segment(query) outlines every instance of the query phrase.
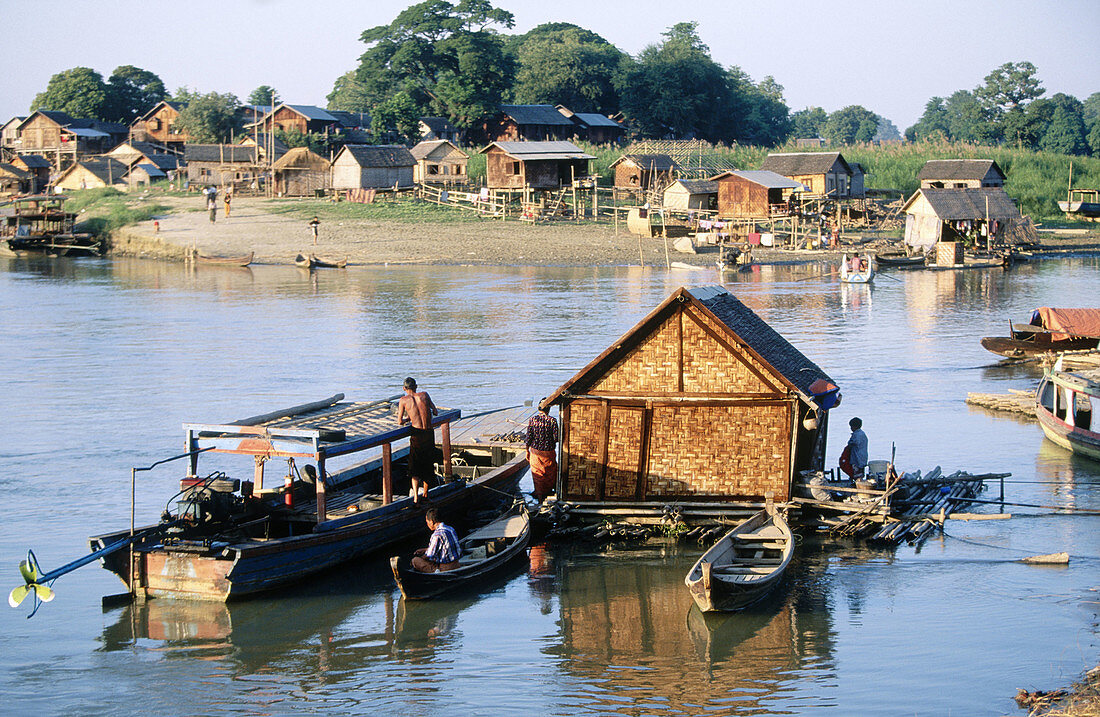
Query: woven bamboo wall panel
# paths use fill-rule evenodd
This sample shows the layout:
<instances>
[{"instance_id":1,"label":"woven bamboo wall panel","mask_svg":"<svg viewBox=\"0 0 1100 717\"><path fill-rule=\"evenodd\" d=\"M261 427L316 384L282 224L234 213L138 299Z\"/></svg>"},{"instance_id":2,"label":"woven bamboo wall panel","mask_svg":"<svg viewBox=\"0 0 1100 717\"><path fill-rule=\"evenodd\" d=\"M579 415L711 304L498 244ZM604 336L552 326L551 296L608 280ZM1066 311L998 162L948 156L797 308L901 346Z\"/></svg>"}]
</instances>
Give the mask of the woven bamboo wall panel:
<instances>
[{"instance_id":1,"label":"woven bamboo wall panel","mask_svg":"<svg viewBox=\"0 0 1100 717\"><path fill-rule=\"evenodd\" d=\"M663 323L617 363L602 377L597 380L590 390L594 393L637 392L650 392L658 394L678 391L678 367L679 345L678 316L674 315Z\"/></svg>"},{"instance_id":2,"label":"woven bamboo wall panel","mask_svg":"<svg viewBox=\"0 0 1100 717\"><path fill-rule=\"evenodd\" d=\"M596 483L600 470L600 438L603 432L602 407L598 404L590 404L575 402L570 406L568 442L563 448L563 460L564 494L570 497L583 497L594 498L596 494Z\"/></svg>"},{"instance_id":3,"label":"woven bamboo wall panel","mask_svg":"<svg viewBox=\"0 0 1100 717\"><path fill-rule=\"evenodd\" d=\"M633 499L636 495L640 467L642 430L644 412L640 410L613 409L610 414L610 426L608 444L607 468L604 485L604 498L608 500L623 499Z\"/></svg>"},{"instance_id":4,"label":"woven bamboo wall panel","mask_svg":"<svg viewBox=\"0 0 1100 717\"><path fill-rule=\"evenodd\" d=\"M763 496L767 490L775 491L775 500L787 500L790 443L789 406L785 403L776 405L746 405L711 407L687 406L654 407L650 432L647 483L647 500L664 495L737 496Z\"/></svg>"},{"instance_id":5,"label":"woven bamboo wall panel","mask_svg":"<svg viewBox=\"0 0 1100 717\"><path fill-rule=\"evenodd\" d=\"M717 341L689 317L685 316L683 321L684 391L688 393L711 393L718 392L741 393L774 393L779 383L778 379L772 379L773 385L763 381L749 369L746 363L752 366L760 374L771 377L773 372L745 351L738 351L737 355L732 354L728 348ZM718 335L727 336L726 329L707 317L695 312L690 312ZM735 339L729 336L728 342L740 349Z\"/></svg>"}]
</instances>

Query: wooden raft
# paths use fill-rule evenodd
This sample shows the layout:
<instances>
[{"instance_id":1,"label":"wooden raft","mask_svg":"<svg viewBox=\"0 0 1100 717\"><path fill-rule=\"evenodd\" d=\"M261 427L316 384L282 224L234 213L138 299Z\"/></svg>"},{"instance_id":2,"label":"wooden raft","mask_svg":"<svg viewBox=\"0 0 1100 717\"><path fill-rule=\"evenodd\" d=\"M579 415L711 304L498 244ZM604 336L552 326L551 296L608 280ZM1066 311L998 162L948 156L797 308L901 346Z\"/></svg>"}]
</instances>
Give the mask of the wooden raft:
<instances>
[{"instance_id":1,"label":"wooden raft","mask_svg":"<svg viewBox=\"0 0 1100 717\"><path fill-rule=\"evenodd\" d=\"M1037 420L1035 416L1035 394L1034 390L1012 390L1007 394L967 393L966 404L980 407L991 411L1006 412L1031 421Z\"/></svg>"}]
</instances>

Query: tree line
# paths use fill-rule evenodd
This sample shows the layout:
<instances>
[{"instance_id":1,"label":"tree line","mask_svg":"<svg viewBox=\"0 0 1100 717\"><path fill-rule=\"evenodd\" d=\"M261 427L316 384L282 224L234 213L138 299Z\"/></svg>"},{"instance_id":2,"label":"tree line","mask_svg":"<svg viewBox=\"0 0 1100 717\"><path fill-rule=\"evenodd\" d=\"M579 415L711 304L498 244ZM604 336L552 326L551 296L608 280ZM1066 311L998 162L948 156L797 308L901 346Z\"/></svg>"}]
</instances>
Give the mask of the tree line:
<instances>
[{"instance_id":1,"label":"tree line","mask_svg":"<svg viewBox=\"0 0 1100 717\"><path fill-rule=\"evenodd\" d=\"M830 113L817 106L791 112L783 97L783 88L770 75L756 82L737 66L724 67L713 60L693 21L674 24L635 57L623 52L600 36L572 23L547 23L522 34L506 34L514 25L514 15L484 0L426 0L404 9L388 24L366 29L359 38L367 46L356 67L338 77L328 98L328 109L367 113L375 141L418 141L420 116L444 116L459 128L469 129L497 111L499 104L561 104L575 111L625 117L633 135L644 138L698 138L715 144L777 146L793 138L821 137L836 145L902 138L893 123L861 105L852 105ZM977 89L930 99L920 120L904 133L909 140L942 139L988 144L1004 144L1076 154L1100 153L1100 92L1082 102L1061 93L1045 99L1033 64L1008 63L993 71ZM199 92L182 87L170 98L156 74L126 65L115 70L107 81L90 68L75 68L55 75L30 107L63 110L74 116L130 122L164 98L188 103L176 124L198 142L220 142L239 130L239 100L231 93ZM263 84L248 97L248 104L267 105L280 101L276 90ZM313 145L320 139L307 136L282 136L289 146Z\"/></svg>"}]
</instances>

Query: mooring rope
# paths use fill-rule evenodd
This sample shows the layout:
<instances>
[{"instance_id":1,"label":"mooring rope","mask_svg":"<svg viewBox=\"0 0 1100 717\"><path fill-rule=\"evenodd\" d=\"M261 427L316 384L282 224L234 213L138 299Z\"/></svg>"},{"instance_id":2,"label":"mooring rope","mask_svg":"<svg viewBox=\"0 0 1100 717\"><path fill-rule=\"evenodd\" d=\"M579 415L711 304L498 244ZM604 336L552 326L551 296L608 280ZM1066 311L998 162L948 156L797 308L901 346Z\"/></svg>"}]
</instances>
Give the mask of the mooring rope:
<instances>
[{"instance_id":1,"label":"mooring rope","mask_svg":"<svg viewBox=\"0 0 1100 717\"><path fill-rule=\"evenodd\" d=\"M1031 550L1027 550L989 544L963 538L950 534L944 530L941 532L943 536L965 543L977 546L998 550L1023 553L1024 556L1037 555L1041 551ZM1070 555L1071 558L1077 560L1100 560L1100 556L1078 555Z\"/></svg>"}]
</instances>

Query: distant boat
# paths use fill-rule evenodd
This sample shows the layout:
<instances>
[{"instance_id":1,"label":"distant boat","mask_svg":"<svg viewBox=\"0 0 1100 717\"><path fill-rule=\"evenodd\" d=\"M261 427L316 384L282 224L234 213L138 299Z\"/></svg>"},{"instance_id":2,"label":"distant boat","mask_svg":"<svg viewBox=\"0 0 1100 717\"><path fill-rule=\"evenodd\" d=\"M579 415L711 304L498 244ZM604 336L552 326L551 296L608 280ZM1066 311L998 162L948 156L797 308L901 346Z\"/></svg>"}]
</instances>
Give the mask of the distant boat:
<instances>
[{"instance_id":1,"label":"distant boat","mask_svg":"<svg viewBox=\"0 0 1100 717\"><path fill-rule=\"evenodd\" d=\"M347 267L347 258L336 261L331 261L320 259L315 254L304 255L300 253L295 257L295 265L301 268L335 268L342 269Z\"/></svg>"},{"instance_id":2,"label":"distant boat","mask_svg":"<svg viewBox=\"0 0 1100 717\"><path fill-rule=\"evenodd\" d=\"M196 252L194 255L196 262L202 264L214 265L237 266L241 267L248 266L252 261L254 257L254 252L250 252L246 255L232 256L208 256Z\"/></svg>"},{"instance_id":3,"label":"distant boat","mask_svg":"<svg viewBox=\"0 0 1100 717\"><path fill-rule=\"evenodd\" d=\"M1092 408L1100 397L1100 357L1093 356L1076 357L1061 356L1045 374L1036 392L1035 414L1046 436L1055 443L1073 452L1100 461L1100 434Z\"/></svg>"},{"instance_id":4,"label":"distant boat","mask_svg":"<svg viewBox=\"0 0 1100 717\"><path fill-rule=\"evenodd\" d=\"M876 255L875 261L880 267L909 268L924 267L926 259L923 255L908 255L902 252L884 252Z\"/></svg>"},{"instance_id":5,"label":"distant boat","mask_svg":"<svg viewBox=\"0 0 1100 717\"><path fill-rule=\"evenodd\" d=\"M874 256L870 254L849 256L844 253L839 269L841 283L872 283L875 272Z\"/></svg>"},{"instance_id":6,"label":"distant boat","mask_svg":"<svg viewBox=\"0 0 1100 717\"><path fill-rule=\"evenodd\" d=\"M307 269L311 268L313 264L312 259L308 256L299 253L296 257L294 262L297 267Z\"/></svg>"},{"instance_id":7,"label":"distant boat","mask_svg":"<svg viewBox=\"0 0 1100 717\"><path fill-rule=\"evenodd\" d=\"M789 527L770 505L736 526L702 555L685 578L685 583L699 609L706 612L739 610L761 599L778 584L793 555L794 539Z\"/></svg>"},{"instance_id":8,"label":"distant boat","mask_svg":"<svg viewBox=\"0 0 1100 717\"><path fill-rule=\"evenodd\" d=\"M0 206L12 205L11 212L0 217L0 247L5 255L21 256L30 253L39 253L51 256L97 256L102 254L103 246L100 240L87 233L74 232L76 214L64 210L63 206L69 197L62 195L38 194L14 198Z\"/></svg>"},{"instance_id":9,"label":"distant boat","mask_svg":"<svg viewBox=\"0 0 1100 717\"><path fill-rule=\"evenodd\" d=\"M422 573L411 568L409 556L392 556L390 562L395 580L405 599L425 599L464 587L473 587L483 582L486 577L502 569L520 555L524 555L530 535L530 521L526 506L519 501L513 508L494 521L471 533L460 541L463 552L457 569L432 573Z\"/></svg>"},{"instance_id":10,"label":"distant boat","mask_svg":"<svg viewBox=\"0 0 1100 717\"><path fill-rule=\"evenodd\" d=\"M983 337L980 344L989 351L1008 358L1022 358L1041 355L1045 353L1093 349L1100 346L1100 309L1072 309L1041 307L1033 312L1030 324L1011 324L1009 337Z\"/></svg>"},{"instance_id":11,"label":"distant boat","mask_svg":"<svg viewBox=\"0 0 1100 717\"><path fill-rule=\"evenodd\" d=\"M1089 218L1095 218L1100 217L1100 190L1092 189L1070 189L1067 195L1067 200L1058 202L1059 207L1070 219Z\"/></svg>"}]
</instances>

